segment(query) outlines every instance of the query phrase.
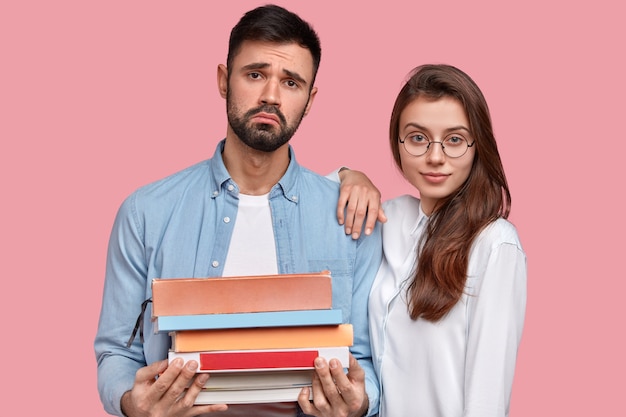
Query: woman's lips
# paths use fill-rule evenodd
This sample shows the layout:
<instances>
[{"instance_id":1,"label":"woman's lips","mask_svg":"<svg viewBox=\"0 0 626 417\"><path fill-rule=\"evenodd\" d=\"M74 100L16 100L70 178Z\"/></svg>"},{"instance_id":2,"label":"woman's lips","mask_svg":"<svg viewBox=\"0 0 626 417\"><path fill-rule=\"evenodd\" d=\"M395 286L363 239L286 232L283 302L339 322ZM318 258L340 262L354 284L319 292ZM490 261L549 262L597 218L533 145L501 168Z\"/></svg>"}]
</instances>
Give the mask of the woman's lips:
<instances>
[{"instance_id":1,"label":"woman's lips","mask_svg":"<svg viewBox=\"0 0 626 417\"><path fill-rule=\"evenodd\" d=\"M422 176L428 181L432 183L439 183L443 182L447 179L449 175L448 174L427 172L429 173L422 173Z\"/></svg>"}]
</instances>

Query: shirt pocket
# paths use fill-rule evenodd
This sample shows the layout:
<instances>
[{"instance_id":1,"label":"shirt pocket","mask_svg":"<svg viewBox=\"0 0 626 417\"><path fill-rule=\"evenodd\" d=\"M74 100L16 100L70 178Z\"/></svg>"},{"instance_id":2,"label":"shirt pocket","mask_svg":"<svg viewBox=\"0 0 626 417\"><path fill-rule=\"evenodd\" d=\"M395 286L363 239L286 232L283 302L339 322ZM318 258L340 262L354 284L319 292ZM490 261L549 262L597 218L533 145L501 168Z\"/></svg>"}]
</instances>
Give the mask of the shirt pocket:
<instances>
[{"instance_id":1,"label":"shirt pocket","mask_svg":"<svg viewBox=\"0 0 626 417\"><path fill-rule=\"evenodd\" d=\"M332 282L332 303L333 309L342 309L342 319L344 323L349 323L351 318L353 290L353 277L354 267L351 261L344 259L329 259L325 260L309 260L309 269L313 272L318 272L326 270L330 271Z\"/></svg>"}]
</instances>

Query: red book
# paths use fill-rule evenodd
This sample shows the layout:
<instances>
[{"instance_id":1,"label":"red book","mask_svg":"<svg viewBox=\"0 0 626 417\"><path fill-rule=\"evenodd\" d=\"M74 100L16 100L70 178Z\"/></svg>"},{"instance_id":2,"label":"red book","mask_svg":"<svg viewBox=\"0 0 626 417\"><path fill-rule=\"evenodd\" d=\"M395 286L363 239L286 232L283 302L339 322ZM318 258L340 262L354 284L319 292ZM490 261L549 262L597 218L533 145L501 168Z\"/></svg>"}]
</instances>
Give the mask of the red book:
<instances>
[{"instance_id":1,"label":"red book","mask_svg":"<svg viewBox=\"0 0 626 417\"><path fill-rule=\"evenodd\" d=\"M329 360L334 358L339 360L344 368L349 367L349 349L346 345L342 347L290 349L264 350L216 351L191 352L185 353L169 351L169 362L179 357L185 361L194 360L200 364L197 372L223 372L263 370L314 369L314 361L318 356Z\"/></svg>"},{"instance_id":2,"label":"red book","mask_svg":"<svg viewBox=\"0 0 626 417\"><path fill-rule=\"evenodd\" d=\"M200 353L200 370L205 371L212 371L226 368L242 370L247 369L274 368L296 368L309 367L313 365L314 361L319 355L317 351L309 350L304 351L297 351L291 352L279 351L259 353L260 352L240 352L236 353L230 352L214 353L210 354L204 353Z\"/></svg>"}]
</instances>

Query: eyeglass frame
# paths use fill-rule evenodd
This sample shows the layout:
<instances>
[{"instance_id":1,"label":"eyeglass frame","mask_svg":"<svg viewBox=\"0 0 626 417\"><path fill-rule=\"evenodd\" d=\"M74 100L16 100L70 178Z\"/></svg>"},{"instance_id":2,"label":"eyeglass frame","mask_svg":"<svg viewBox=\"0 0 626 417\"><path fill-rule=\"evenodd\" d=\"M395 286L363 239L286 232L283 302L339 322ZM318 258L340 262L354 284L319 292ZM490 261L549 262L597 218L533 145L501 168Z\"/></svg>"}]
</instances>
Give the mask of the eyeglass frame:
<instances>
[{"instance_id":1,"label":"eyeglass frame","mask_svg":"<svg viewBox=\"0 0 626 417\"><path fill-rule=\"evenodd\" d=\"M413 156L419 157L425 155L429 150L431 144L435 143L439 143L442 147L442 151L447 157L452 158L459 158L465 155L468 149L472 147L476 143L475 139L470 145L468 140L461 135L457 135L466 143L465 151L461 155L457 156L451 156L446 153L445 148L443 141L431 141L426 134L419 133L422 135L428 140L428 145L426 146L426 150L422 153L418 155L411 153L407 148L405 144L406 140L409 136L413 136L416 135L416 132L410 132L403 138L398 137L399 142L402 144L406 152Z\"/></svg>"}]
</instances>

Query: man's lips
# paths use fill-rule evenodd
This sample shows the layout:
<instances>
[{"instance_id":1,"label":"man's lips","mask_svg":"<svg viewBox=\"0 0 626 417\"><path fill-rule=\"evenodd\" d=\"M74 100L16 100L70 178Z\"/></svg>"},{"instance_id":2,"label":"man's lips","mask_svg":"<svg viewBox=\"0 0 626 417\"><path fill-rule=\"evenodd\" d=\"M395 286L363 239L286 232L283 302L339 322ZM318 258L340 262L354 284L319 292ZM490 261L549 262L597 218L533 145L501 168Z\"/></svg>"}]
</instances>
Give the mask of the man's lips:
<instances>
[{"instance_id":1,"label":"man's lips","mask_svg":"<svg viewBox=\"0 0 626 417\"><path fill-rule=\"evenodd\" d=\"M263 112L261 112L256 114L251 118L256 122L266 124L274 124L279 125L280 121L277 115L272 114Z\"/></svg>"}]
</instances>

